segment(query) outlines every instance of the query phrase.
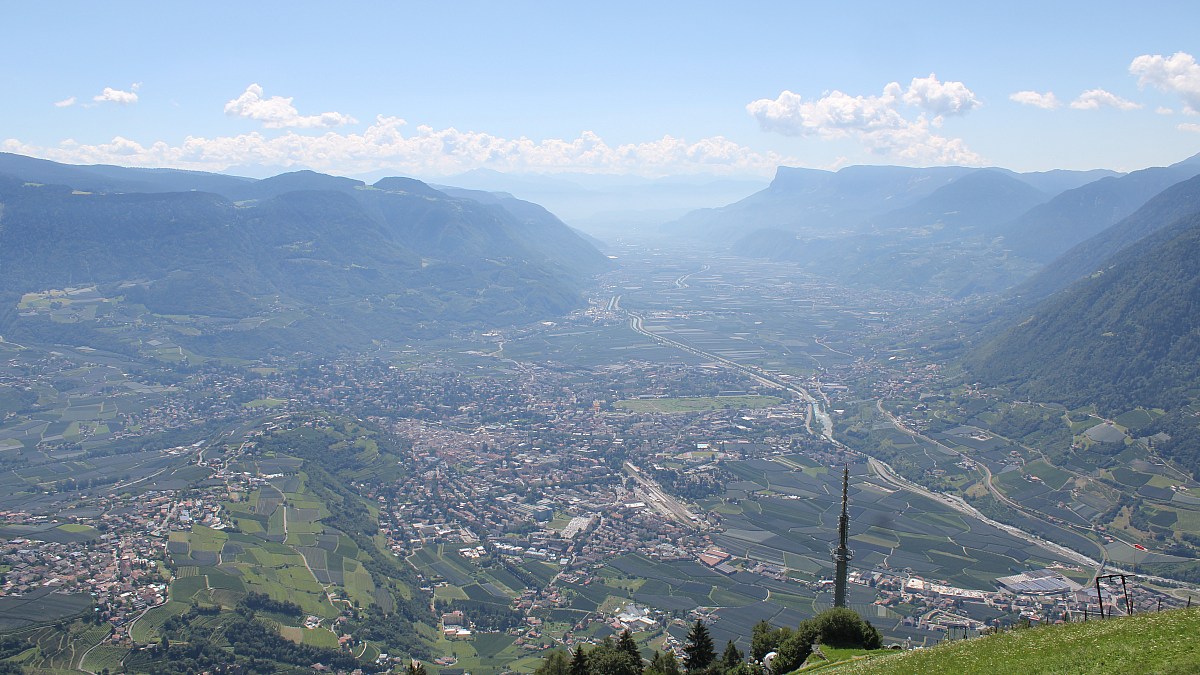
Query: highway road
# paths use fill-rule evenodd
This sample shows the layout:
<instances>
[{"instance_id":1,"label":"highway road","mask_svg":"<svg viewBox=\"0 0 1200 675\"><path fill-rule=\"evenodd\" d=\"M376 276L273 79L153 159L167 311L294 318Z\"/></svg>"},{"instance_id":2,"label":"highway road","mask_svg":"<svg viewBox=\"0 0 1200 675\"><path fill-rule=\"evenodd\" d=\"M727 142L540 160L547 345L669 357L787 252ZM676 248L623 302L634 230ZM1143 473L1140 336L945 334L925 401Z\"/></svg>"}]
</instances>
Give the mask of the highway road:
<instances>
[{"instance_id":1,"label":"highway road","mask_svg":"<svg viewBox=\"0 0 1200 675\"><path fill-rule=\"evenodd\" d=\"M686 274L676 279L675 284L676 288L688 288L687 279L695 274L704 272L710 269L709 265L704 265L700 270Z\"/></svg>"},{"instance_id":2,"label":"highway road","mask_svg":"<svg viewBox=\"0 0 1200 675\"><path fill-rule=\"evenodd\" d=\"M960 497L934 492L898 475L886 462L867 456L872 470L885 482L896 488L919 494L939 502L958 512L986 523L1064 558L1092 568L1098 575L1102 569L1112 573L1134 573L1112 567L1106 556L1098 560L1013 526L990 519ZM627 311L630 328L639 334L680 350L715 361L743 373L764 385L790 392L810 405L810 414L805 424L807 432L814 433L811 422L815 419L820 425L820 435L841 448L847 447L834 438L832 419L817 399L806 390L755 368L646 330L643 325L644 317ZM1024 513L1025 510L1000 493L992 485L990 469L979 463L985 473L987 487L998 500ZM1159 577L1141 574L1136 576L1165 585L1176 586L1179 582ZM920 435L904 427L877 402L880 410L898 428L906 433ZM680 504L679 508L691 518L696 518ZM675 501L659 489L657 493L667 499ZM941 447L945 446L931 439L927 439ZM645 479L639 473L634 478Z\"/></svg>"},{"instance_id":3,"label":"highway road","mask_svg":"<svg viewBox=\"0 0 1200 675\"><path fill-rule=\"evenodd\" d=\"M1035 512L1031 512L1022 505L1007 497L993 485L993 475L989 467L984 462L972 460L973 464L983 473L986 488L996 500L1028 518L1034 519L1055 527L1060 527L1047 521ZM1093 578L1103 573L1106 568L1119 574L1121 570L1111 570L1105 548L1098 542L1094 542L1100 555L1099 561L1055 544L1049 550L1056 552L1069 551L1074 554L1073 560L1089 566L1094 570ZM935 445L954 455L971 459L962 453L903 425L898 419L884 408L881 400L876 400L877 409L897 430ZM1001 527L1012 534L1042 546L1053 543L1011 526L1006 526L987 518L960 498L956 497L948 497L956 500L969 509L972 515L991 524Z\"/></svg>"},{"instance_id":4,"label":"highway road","mask_svg":"<svg viewBox=\"0 0 1200 675\"><path fill-rule=\"evenodd\" d=\"M899 431L932 444L942 449L949 454L970 459L984 474L986 487L995 499L1012 508L1024 513L1024 507L1008 498L993 485L993 476L991 470L985 463L976 461L966 456L962 453L934 439L924 435L903 425L898 419L884 408L881 400L876 400L877 411L882 415Z\"/></svg>"},{"instance_id":5,"label":"highway road","mask_svg":"<svg viewBox=\"0 0 1200 675\"><path fill-rule=\"evenodd\" d=\"M815 418L821 428L820 434L833 442L833 426L831 417L825 412L819 400L804 389L754 367L741 364L722 356L702 350L674 339L647 331L643 325L643 316L629 312L629 327L636 332L659 342L686 352L715 361L746 375L763 385L786 391L797 396L810 406L810 419L806 419L805 426L808 433L814 433L811 423Z\"/></svg>"},{"instance_id":6,"label":"highway road","mask_svg":"<svg viewBox=\"0 0 1200 675\"><path fill-rule=\"evenodd\" d=\"M873 458L868 458L869 465L881 479L896 487L920 494L943 503L959 512L977 519L1068 559L1093 568L1095 576L1105 573L1127 574L1168 586L1179 586L1178 581L1145 574L1138 574L1112 566L1103 547L1096 543L1102 557L1098 560L1013 526L990 519L960 497L934 492L900 476L886 463ZM999 500L1027 517L1042 520L997 491L991 483L992 473L982 462L974 463L984 471L989 490ZM898 429L944 448L948 447L905 427L893 416L883 410L881 402L876 402L880 410ZM948 448L954 454L963 454Z\"/></svg>"},{"instance_id":7,"label":"highway road","mask_svg":"<svg viewBox=\"0 0 1200 675\"><path fill-rule=\"evenodd\" d=\"M1100 568L1101 563L1085 555L1012 526L991 519L956 495L949 495L932 491L899 475L886 463L868 456L868 463L874 473L884 482L894 487L918 494L941 503L958 512L981 521L1066 559L1096 569Z\"/></svg>"}]
</instances>

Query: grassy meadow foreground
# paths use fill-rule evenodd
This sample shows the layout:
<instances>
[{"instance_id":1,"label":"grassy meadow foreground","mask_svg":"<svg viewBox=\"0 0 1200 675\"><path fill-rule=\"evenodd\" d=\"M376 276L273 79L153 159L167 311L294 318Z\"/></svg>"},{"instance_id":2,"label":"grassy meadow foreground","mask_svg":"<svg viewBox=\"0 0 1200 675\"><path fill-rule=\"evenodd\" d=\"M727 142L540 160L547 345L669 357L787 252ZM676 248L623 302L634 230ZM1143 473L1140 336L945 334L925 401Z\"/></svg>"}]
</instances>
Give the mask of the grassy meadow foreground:
<instances>
[{"instance_id":1,"label":"grassy meadow foreground","mask_svg":"<svg viewBox=\"0 0 1200 675\"><path fill-rule=\"evenodd\" d=\"M851 661L826 668L814 665L815 659L810 658L809 665L797 672L810 672L816 668L822 672L896 675L924 673L1091 673L1095 672L1136 673L1194 673L1200 671L1200 650L1195 639L1200 632L1200 609L1185 609L1099 621L1080 622L1022 630L1013 630L969 641L948 642L932 648Z\"/></svg>"}]
</instances>

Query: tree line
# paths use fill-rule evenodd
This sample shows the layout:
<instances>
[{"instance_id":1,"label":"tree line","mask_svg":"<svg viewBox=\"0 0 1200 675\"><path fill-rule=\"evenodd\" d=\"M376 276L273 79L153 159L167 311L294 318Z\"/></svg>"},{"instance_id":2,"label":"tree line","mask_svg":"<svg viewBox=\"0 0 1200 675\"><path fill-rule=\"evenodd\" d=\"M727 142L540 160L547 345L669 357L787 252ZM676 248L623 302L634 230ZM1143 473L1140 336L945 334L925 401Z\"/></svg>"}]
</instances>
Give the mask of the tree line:
<instances>
[{"instance_id":1,"label":"tree line","mask_svg":"<svg viewBox=\"0 0 1200 675\"><path fill-rule=\"evenodd\" d=\"M872 650L882 647L882 636L878 630L852 610L835 607L803 621L795 628L773 626L765 620L753 626L749 654L744 654L731 639L718 657L708 626L699 618L690 628L680 660L672 650L656 651L647 663L629 629L622 632L616 641L610 636L594 646L578 645L573 651L556 650L546 656L534 675L764 675L768 673L787 673L800 667L813 652L815 645Z\"/></svg>"}]
</instances>

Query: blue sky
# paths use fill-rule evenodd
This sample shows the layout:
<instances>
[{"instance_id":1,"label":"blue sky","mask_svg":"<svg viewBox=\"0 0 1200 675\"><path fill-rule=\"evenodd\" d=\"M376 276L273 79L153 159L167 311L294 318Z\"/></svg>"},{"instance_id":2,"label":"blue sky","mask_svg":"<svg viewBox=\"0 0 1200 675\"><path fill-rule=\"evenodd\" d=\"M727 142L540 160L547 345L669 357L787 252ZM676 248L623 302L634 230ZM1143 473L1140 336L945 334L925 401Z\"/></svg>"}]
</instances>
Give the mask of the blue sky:
<instances>
[{"instance_id":1,"label":"blue sky","mask_svg":"<svg viewBox=\"0 0 1200 675\"><path fill-rule=\"evenodd\" d=\"M1110 168L1124 170L1167 164L1200 152L1199 3L1051 2L961 3L809 3L608 2L256 3L203 2L9 3L2 11L0 149L64 161L205 169L308 168L349 175L384 170L430 178L482 167L511 172L770 175L777 164L829 168L850 164L978 164L1023 170Z\"/></svg>"}]
</instances>

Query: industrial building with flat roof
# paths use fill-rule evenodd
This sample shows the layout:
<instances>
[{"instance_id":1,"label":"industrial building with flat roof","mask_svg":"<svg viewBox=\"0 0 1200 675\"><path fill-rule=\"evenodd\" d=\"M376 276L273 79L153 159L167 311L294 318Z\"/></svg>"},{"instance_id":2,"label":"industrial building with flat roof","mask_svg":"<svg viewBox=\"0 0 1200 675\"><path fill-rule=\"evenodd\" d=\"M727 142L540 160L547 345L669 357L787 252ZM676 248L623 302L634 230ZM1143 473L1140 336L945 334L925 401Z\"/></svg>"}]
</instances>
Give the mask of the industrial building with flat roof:
<instances>
[{"instance_id":1,"label":"industrial building with flat roof","mask_svg":"<svg viewBox=\"0 0 1200 675\"><path fill-rule=\"evenodd\" d=\"M1041 569L1010 576L998 578L995 582L1002 588L1016 594L1025 595L1054 595L1071 593L1082 588L1079 584L1075 583L1056 571L1048 569Z\"/></svg>"}]
</instances>

